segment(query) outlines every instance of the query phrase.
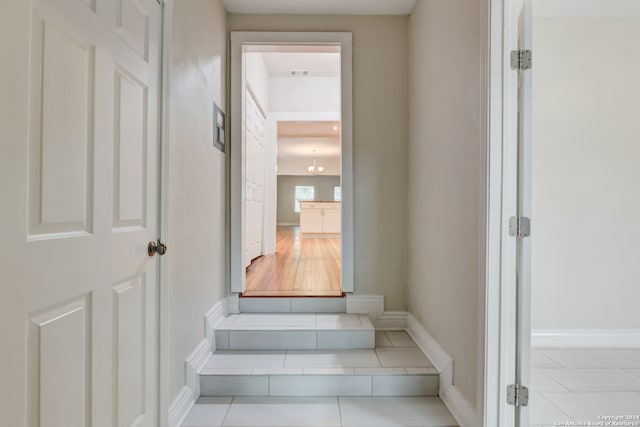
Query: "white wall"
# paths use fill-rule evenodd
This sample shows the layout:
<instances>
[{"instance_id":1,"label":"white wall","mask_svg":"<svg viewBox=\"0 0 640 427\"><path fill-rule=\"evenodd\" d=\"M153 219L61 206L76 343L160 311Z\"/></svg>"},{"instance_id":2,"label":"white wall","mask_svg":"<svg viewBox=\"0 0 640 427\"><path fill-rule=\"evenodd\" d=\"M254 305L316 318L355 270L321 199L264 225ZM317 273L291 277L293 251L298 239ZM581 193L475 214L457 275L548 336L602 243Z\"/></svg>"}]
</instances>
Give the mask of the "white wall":
<instances>
[{"instance_id":1,"label":"white wall","mask_svg":"<svg viewBox=\"0 0 640 427\"><path fill-rule=\"evenodd\" d=\"M410 106L408 229L409 248L408 257L409 276L408 291L409 310L453 359L454 376L453 384L472 406L476 407L478 308L480 230L479 226L480 154L481 138L480 115L480 98L481 92L480 65L479 14L478 3L464 0L419 0L411 16L409 30L410 54L409 58Z\"/></svg>"},{"instance_id":2,"label":"white wall","mask_svg":"<svg viewBox=\"0 0 640 427\"><path fill-rule=\"evenodd\" d=\"M555 329L613 329L640 328L640 318L637 305L640 300L640 148L640 57L636 54L640 31L640 19L604 20L565 18L538 18L534 28L533 181L532 256L532 325L534 330Z\"/></svg>"},{"instance_id":3,"label":"white wall","mask_svg":"<svg viewBox=\"0 0 640 427\"><path fill-rule=\"evenodd\" d=\"M355 293L384 295L387 310L406 310L406 234L408 109L407 100L408 93L407 68L408 61L407 40L408 17L393 16L258 15L229 14L229 30L237 31L352 31L353 39L354 189L354 257Z\"/></svg>"},{"instance_id":4,"label":"white wall","mask_svg":"<svg viewBox=\"0 0 640 427\"><path fill-rule=\"evenodd\" d=\"M271 97L269 101L269 110L275 112L339 112L341 100L340 77L287 77L271 76L268 81Z\"/></svg>"},{"instance_id":5,"label":"white wall","mask_svg":"<svg viewBox=\"0 0 640 427\"><path fill-rule=\"evenodd\" d=\"M169 235L167 241L169 250L165 258L169 263L170 400L174 398L184 383L184 361L204 337L204 313L225 296L226 240L225 224L226 182L225 155L213 147L213 101L225 109L226 13L220 0L190 0L174 2L174 12L170 99L170 142Z\"/></svg>"},{"instance_id":6,"label":"white wall","mask_svg":"<svg viewBox=\"0 0 640 427\"><path fill-rule=\"evenodd\" d=\"M267 69L261 52L247 52L244 57L245 61L246 79L257 98L260 105L266 113L269 109L269 79Z\"/></svg>"}]
</instances>

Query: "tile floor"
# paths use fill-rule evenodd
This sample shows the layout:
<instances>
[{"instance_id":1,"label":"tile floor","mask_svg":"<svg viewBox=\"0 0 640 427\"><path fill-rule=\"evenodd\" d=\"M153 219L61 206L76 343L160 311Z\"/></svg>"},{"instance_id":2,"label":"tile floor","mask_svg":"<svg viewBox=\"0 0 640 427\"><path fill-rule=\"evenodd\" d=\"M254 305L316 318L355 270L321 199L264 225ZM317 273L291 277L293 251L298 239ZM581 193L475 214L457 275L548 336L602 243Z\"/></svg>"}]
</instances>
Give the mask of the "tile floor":
<instances>
[{"instance_id":1,"label":"tile floor","mask_svg":"<svg viewBox=\"0 0 640 427\"><path fill-rule=\"evenodd\" d=\"M438 397L201 397L183 424L182 427L218 427L222 426L245 427L384 427L408 426L413 427L457 427L456 422Z\"/></svg>"},{"instance_id":2,"label":"tile floor","mask_svg":"<svg viewBox=\"0 0 640 427\"><path fill-rule=\"evenodd\" d=\"M636 427L640 426L640 349L552 349L539 348L532 350L530 426L589 425L607 425L605 416L617 416L630 417L623 423L610 425L631 426Z\"/></svg>"},{"instance_id":3,"label":"tile floor","mask_svg":"<svg viewBox=\"0 0 640 427\"><path fill-rule=\"evenodd\" d=\"M306 373L329 374L357 374L362 373L361 369L372 369L379 373L394 373L382 371L394 368L400 369L409 374L424 374L437 372L407 333L403 331L385 332L377 331L375 337L375 349L327 350L287 350L233 351L220 350L215 352L200 373L205 374L218 374L222 373L242 375L249 374L281 373L300 374Z\"/></svg>"},{"instance_id":4,"label":"tile floor","mask_svg":"<svg viewBox=\"0 0 640 427\"><path fill-rule=\"evenodd\" d=\"M201 397L183 423L182 427L219 427L223 426L244 427L283 427L292 426L299 427L330 426L387 427L406 426L453 427L457 424L439 397L389 397L385 396L367 397L300 397L236 396L232 397ZM393 374L427 374L435 371L407 333L401 332L376 332L376 350L298 351L278 351L262 352L258 360L254 352L216 352L201 373L218 373L222 370L231 370L238 374L250 372L254 375L267 372L298 374L302 373L368 375Z\"/></svg>"}]
</instances>

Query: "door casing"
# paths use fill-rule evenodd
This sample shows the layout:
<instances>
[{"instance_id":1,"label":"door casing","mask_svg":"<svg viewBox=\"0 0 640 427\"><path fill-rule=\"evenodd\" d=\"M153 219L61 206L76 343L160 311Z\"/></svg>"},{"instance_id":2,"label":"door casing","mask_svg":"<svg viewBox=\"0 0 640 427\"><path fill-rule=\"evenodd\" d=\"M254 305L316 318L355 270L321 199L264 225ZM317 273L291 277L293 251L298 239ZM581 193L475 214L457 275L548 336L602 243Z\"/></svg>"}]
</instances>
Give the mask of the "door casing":
<instances>
[{"instance_id":1,"label":"door casing","mask_svg":"<svg viewBox=\"0 0 640 427\"><path fill-rule=\"evenodd\" d=\"M484 0L481 4L482 19L486 22L484 37L487 50L483 56L485 77L485 101L482 105L485 127L484 201L485 205L484 282L480 302L480 320L483 324L479 339L484 348L480 353L482 358L480 371L479 386L478 425L515 426L515 408L507 404L506 387L515 382L516 346L516 238L509 236L509 218L517 215L518 142L518 73L510 69L510 51L518 48L518 19L525 0Z\"/></svg>"},{"instance_id":2,"label":"door casing","mask_svg":"<svg viewBox=\"0 0 640 427\"><path fill-rule=\"evenodd\" d=\"M231 31L231 129L230 158L230 217L231 221L230 250L230 292L241 293L246 289L246 279L243 258L243 226L246 214L244 205L245 195L244 175L245 153L242 141L242 107L243 79L242 46L251 44L286 45L300 44L341 45L341 89L342 151L341 155L342 205L342 291L348 293L354 290L353 245L353 196L352 79L352 33L342 32L235 32Z\"/></svg>"}]
</instances>

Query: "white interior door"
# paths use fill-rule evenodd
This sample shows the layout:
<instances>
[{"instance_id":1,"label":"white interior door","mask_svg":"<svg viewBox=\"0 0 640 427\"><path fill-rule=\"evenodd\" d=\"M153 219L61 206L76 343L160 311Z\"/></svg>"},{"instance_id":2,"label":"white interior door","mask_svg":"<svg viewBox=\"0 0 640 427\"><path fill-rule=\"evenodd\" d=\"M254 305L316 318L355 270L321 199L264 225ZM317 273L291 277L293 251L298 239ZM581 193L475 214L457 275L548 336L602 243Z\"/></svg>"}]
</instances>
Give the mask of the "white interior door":
<instances>
[{"instance_id":1,"label":"white interior door","mask_svg":"<svg viewBox=\"0 0 640 427\"><path fill-rule=\"evenodd\" d=\"M262 255L262 248L264 213L264 194L266 142L266 119L260 110L251 92L247 90L246 95L245 122L246 138L246 159L245 202L246 206L245 245L245 267L249 265L252 259Z\"/></svg>"},{"instance_id":2,"label":"white interior door","mask_svg":"<svg viewBox=\"0 0 640 427\"><path fill-rule=\"evenodd\" d=\"M0 18L2 45L2 112L3 145L0 163L0 193L2 197L1 234L4 240L0 254L3 277L1 305L2 347L0 411L3 425L67 427L86 426L158 426L158 257L149 258L146 244L158 237L159 125L161 25L161 6L153 0L7 0Z\"/></svg>"},{"instance_id":3,"label":"white interior door","mask_svg":"<svg viewBox=\"0 0 640 427\"><path fill-rule=\"evenodd\" d=\"M521 69L517 71L518 75L518 113L517 117L518 125L517 160L518 164L517 179L517 216L521 218L532 218L532 189L531 185L532 143L532 73L528 59L532 46L532 7L531 0L525 0L520 13L518 27L518 48L520 52L520 63ZM515 383L529 388L530 384L531 298L531 247L530 238L526 236L516 236L516 342ZM515 407L515 415L516 427L529 427L529 405ZM512 68L516 65L512 62Z\"/></svg>"}]
</instances>

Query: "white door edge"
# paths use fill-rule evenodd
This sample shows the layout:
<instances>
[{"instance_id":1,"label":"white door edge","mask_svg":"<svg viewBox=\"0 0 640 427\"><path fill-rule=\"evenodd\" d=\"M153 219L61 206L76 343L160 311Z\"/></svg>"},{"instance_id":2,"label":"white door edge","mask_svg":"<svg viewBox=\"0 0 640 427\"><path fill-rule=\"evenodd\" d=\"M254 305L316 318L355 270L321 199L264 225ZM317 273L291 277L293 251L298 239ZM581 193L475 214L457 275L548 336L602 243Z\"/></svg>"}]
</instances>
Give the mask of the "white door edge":
<instances>
[{"instance_id":1,"label":"white door edge","mask_svg":"<svg viewBox=\"0 0 640 427\"><path fill-rule=\"evenodd\" d=\"M159 225L159 235L160 239L166 239L169 234L169 189L170 169L169 165L170 141L169 137L170 133L169 125L170 109L170 81L172 38L173 8L173 0L163 0L162 5L162 37L161 42L162 62L161 113L160 118L161 122L160 167L160 183L159 208L160 212ZM159 296L158 307L159 335L158 339L159 351L158 355L159 359L158 386L159 399L158 410L159 427L168 427L169 423L170 387L169 382L169 314L168 299L169 280L168 263L161 257L159 275Z\"/></svg>"},{"instance_id":2,"label":"white door edge","mask_svg":"<svg viewBox=\"0 0 640 427\"><path fill-rule=\"evenodd\" d=\"M510 49L517 49L518 17L523 0L486 0L481 3L482 18L488 20L483 36L488 49L482 59L487 62L485 80L487 100L482 106L487 128L485 147L486 171L483 184L487 186L484 193L485 234L484 239L484 292L480 291L479 312L480 335L479 364L479 380L478 425L512 426L515 422L515 408L506 403L506 385L515 382L515 311L513 290L515 286L515 239L508 235L508 218L516 215L517 199L516 179L517 175L517 153L515 145L517 141L517 73L510 71Z\"/></svg>"}]
</instances>

